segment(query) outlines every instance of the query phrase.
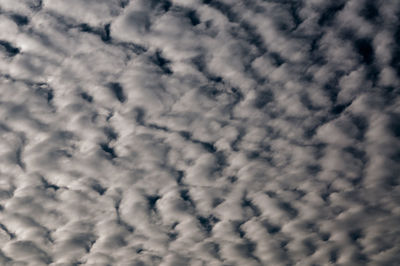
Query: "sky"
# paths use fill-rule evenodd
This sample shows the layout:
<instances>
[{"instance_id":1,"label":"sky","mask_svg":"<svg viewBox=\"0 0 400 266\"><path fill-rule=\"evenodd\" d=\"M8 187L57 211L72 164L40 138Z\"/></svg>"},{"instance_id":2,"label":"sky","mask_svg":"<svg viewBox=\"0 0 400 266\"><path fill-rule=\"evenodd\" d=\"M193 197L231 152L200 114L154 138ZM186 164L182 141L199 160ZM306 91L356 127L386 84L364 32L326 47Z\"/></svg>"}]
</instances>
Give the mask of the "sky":
<instances>
[{"instance_id":1,"label":"sky","mask_svg":"<svg viewBox=\"0 0 400 266\"><path fill-rule=\"evenodd\" d=\"M282 265L398 266L400 261L400 3L396 0L48 0L0 0L0 265L50 265L54 266L81 265L241 266Z\"/></svg>"}]
</instances>

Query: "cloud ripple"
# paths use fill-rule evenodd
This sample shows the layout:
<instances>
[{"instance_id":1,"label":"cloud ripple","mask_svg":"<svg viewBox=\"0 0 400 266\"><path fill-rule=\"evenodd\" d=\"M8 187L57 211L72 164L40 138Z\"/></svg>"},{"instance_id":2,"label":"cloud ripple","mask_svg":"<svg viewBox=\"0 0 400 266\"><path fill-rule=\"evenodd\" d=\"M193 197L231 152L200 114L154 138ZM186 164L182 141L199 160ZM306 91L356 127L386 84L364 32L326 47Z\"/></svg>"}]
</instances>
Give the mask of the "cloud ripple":
<instances>
[{"instance_id":1,"label":"cloud ripple","mask_svg":"<svg viewBox=\"0 0 400 266\"><path fill-rule=\"evenodd\" d=\"M293 1L165 0L161 1L127 0L97 1L1 0L0 8L0 264L5 265L383 265L398 265L400 261L399 201L400 139L399 5L394 1Z\"/></svg>"}]
</instances>

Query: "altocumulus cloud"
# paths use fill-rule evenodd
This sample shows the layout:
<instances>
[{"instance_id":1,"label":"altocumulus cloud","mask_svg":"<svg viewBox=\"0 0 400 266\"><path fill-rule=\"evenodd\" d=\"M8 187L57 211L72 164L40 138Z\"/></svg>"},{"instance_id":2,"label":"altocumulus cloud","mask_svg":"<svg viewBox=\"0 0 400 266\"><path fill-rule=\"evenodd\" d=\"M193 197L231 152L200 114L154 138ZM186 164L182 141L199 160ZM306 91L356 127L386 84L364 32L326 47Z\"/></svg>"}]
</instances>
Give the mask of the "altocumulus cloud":
<instances>
[{"instance_id":1,"label":"altocumulus cloud","mask_svg":"<svg viewBox=\"0 0 400 266\"><path fill-rule=\"evenodd\" d=\"M142 0L74 1L48 0L0 0L0 265L271 265L400 265L400 95L400 4L395 0L288 1L178 0L146 1Z\"/></svg>"}]
</instances>

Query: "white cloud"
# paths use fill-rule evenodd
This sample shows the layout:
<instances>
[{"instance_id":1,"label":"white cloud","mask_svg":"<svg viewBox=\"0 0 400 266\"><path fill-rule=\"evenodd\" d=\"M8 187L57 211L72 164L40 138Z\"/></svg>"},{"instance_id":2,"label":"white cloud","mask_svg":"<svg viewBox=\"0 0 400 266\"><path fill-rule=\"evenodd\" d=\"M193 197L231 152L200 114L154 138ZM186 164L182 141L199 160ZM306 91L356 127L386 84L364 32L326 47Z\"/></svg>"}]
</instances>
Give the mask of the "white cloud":
<instances>
[{"instance_id":1,"label":"white cloud","mask_svg":"<svg viewBox=\"0 0 400 266\"><path fill-rule=\"evenodd\" d=\"M391 1L342 1L335 3L314 0L302 3L271 1L146 1L142 0L88 1L0 1L0 239L0 264L21 265L187 265L393 265L398 261L399 231L395 225L400 216L398 171L400 139L398 83L398 7Z\"/></svg>"}]
</instances>

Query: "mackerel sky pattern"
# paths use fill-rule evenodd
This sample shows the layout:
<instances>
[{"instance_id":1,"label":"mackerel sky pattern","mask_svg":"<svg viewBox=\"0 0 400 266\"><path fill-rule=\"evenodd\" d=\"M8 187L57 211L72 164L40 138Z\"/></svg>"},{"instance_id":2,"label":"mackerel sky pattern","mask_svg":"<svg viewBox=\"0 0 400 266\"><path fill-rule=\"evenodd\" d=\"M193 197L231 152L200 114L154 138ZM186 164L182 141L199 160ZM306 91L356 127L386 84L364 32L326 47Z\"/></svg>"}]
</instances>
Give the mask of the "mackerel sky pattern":
<instances>
[{"instance_id":1,"label":"mackerel sky pattern","mask_svg":"<svg viewBox=\"0 0 400 266\"><path fill-rule=\"evenodd\" d=\"M92 265L233 266L282 265L399 266L400 261L400 2L395 0L88 0L0 0L0 265Z\"/></svg>"}]
</instances>

